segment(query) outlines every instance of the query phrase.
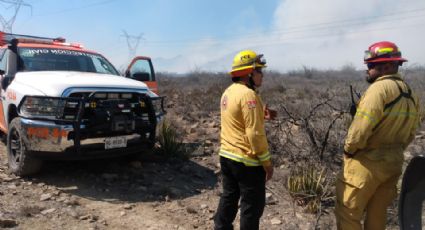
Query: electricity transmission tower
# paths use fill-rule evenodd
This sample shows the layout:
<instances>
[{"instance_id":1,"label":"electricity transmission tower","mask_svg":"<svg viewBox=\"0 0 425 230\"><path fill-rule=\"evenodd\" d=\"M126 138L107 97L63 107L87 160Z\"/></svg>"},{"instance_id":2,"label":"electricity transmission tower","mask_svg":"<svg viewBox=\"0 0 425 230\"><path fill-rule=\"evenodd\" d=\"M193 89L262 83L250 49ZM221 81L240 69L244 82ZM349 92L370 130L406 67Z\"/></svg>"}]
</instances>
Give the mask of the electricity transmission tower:
<instances>
[{"instance_id":1,"label":"electricity transmission tower","mask_svg":"<svg viewBox=\"0 0 425 230\"><path fill-rule=\"evenodd\" d=\"M129 60L131 60L135 55L136 57L136 52L140 42L143 38L143 33L139 33L141 34L137 36L131 35L129 35L124 29L123 34L123 36L126 38L128 47L129 56Z\"/></svg>"},{"instance_id":2,"label":"electricity transmission tower","mask_svg":"<svg viewBox=\"0 0 425 230\"><path fill-rule=\"evenodd\" d=\"M16 17L18 13L22 6L25 6L31 8L32 6L26 3L22 0L0 0L0 6L12 12L10 16L8 17L5 15L0 15L0 22L2 26L2 31L9 33L11 33L13 25L16 19Z\"/></svg>"}]
</instances>

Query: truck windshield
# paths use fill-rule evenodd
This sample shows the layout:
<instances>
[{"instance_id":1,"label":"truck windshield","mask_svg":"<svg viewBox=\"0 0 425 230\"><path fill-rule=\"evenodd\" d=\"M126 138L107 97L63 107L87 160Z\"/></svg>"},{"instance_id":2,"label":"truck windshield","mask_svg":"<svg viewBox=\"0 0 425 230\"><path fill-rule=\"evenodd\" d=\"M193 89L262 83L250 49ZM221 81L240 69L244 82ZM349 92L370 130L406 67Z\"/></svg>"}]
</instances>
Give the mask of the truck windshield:
<instances>
[{"instance_id":1,"label":"truck windshield","mask_svg":"<svg viewBox=\"0 0 425 230\"><path fill-rule=\"evenodd\" d=\"M112 64L106 60L103 56L87 52L52 48L18 48L18 54L20 58L18 69L20 71L71 71L88 72L119 75L118 71L114 68Z\"/></svg>"}]
</instances>

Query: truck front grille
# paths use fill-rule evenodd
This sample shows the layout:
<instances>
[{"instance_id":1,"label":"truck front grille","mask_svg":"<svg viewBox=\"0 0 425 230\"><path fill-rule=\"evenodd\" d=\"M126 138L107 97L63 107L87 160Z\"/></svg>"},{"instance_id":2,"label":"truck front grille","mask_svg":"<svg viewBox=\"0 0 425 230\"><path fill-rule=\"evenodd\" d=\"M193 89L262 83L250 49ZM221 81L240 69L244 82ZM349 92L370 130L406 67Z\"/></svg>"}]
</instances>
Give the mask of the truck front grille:
<instances>
[{"instance_id":1,"label":"truck front grille","mask_svg":"<svg viewBox=\"0 0 425 230\"><path fill-rule=\"evenodd\" d=\"M102 92L89 93L91 92L75 92L69 96L64 109L63 119L68 120L78 120L87 127L87 130L91 130L101 135L108 132L132 133L138 130L146 129L146 127L152 127L152 124L156 122L155 113L150 99L146 94L132 93Z\"/></svg>"}]
</instances>

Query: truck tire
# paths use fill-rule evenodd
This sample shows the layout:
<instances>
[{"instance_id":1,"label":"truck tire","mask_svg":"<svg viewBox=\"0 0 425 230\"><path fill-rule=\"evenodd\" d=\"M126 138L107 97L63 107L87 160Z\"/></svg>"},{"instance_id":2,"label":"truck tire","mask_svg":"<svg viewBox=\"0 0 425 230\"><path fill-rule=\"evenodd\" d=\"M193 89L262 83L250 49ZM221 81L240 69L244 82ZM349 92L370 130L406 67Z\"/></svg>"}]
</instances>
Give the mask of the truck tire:
<instances>
[{"instance_id":1,"label":"truck tire","mask_svg":"<svg viewBox=\"0 0 425 230\"><path fill-rule=\"evenodd\" d=\"M22 138L23 131L21 125L21 118L18 117L13 119L11 123L9 124L9 128L7 138L7 146L8 164L10 172L18 176L26 176L37 173L41 168L43 162L39 159L29 156L28 152Z\"/></svg>"}]
</instances>

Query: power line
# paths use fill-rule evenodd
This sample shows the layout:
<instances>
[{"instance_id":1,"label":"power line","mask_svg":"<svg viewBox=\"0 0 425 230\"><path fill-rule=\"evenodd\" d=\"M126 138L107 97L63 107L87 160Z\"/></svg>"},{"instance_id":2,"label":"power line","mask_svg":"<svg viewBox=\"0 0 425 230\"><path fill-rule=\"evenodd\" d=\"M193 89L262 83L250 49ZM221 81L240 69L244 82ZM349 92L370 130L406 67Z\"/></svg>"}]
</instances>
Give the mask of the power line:
<instances>
[{"instance_id":1,"label":"power line","mask_svg":"<svg viewBox=\"0 0 425 230\"><path fill-rule=\"evenodd\" d=\"M46 16L51 15L64 13L74 11L85 9L97 6L108 4L117 0L105 0L103 1L97 2L80 6L76 7L68 8L56 11L51 12L47 12L42 14L34 15L37 16Z\"/></svg>"},{"instance_id":2,"label":"power line","mask_svg":"<svg viewBox=\"0 0 425 230\"><path fill-rule=\"evenodd\" d=\"M238 40L222 42L226 45L232 45L233 43L241 45L243 42L249 43L248 46L269 46L281 44L291 42L295 42L303 40L322 38L338 36L342 34L338 31L327 31L326 33L316 34L302 35L290 37L273 39L269 39L268 38L266 42L263 38L259 38L259 40L255 41L249 40L251 41L244 41ZM402 29L413 28L425 25L425 23L420 23L418 24L413 24L401 26L392 26L376 28L370 28L370 29L350 31L344 32L344 35L359 34L364 34L369 32L373 32L393 30ZM157 45L158 46L167 46L167 44ZM169 44L170 46L174 45Z\"/></svg>"},{"instance_id":3,"label":"power line","mask_svg":"<svg viewBox=\"0 0 425 230\"><path fill-rule=\"evenodd\" d=\"M21 6L26 6L31 8L32 10L31 5L30 5L26 3L22 0L0 0L0 2L5 3L10 7L8 8L14 8L14 10L11 17L8 19L7 20L4 16L0 15L0 22L2 25L2 31L9 33L10 33L12 32L12 28L15 21L18 13L21 8Z\"/></svg>"},{"instance_id":4,"label":"power line","mask_svg":"<svg viewBox=\"0 0 425 230\"><path fill-rule=\"evenodd\" d=\"M138 36L130 35L124 30L123 31L123 36L126 38L127 42L129 55L129 59L133 58L136 54L137 49L139 45L141 39L143 39L143 33L140 33Z\"/></svg>"},{"instance_id":5,"label":"power line","mask_svg":"<svg viewBox=\"0 0 425 230\"><path fill-rule=\"evenodd\" d=\"M379 16L374 16L341 20L335 21L330 21L322 23L306 24L307 25L294 26L281 30L275 30L269 33L268 32L268 36L275 35L285 35L306 32L326 30L333 29L340 29L348 27L380 22L386 22L397 21L416 18L425 16L425 13L417 15L411 15L412 13L425 12L425 7L420 9L408 10L384 14ZM203 39L190 39L174 40L152 41L146 41L147 45L161 45L172 44L172 43L176 44L206 41L210 39ZM250 38L261 37L265 34L255 33L250 33L242 35L245 38ZM223 36L220 38L226 37L235 38L236 40L240 40L240 35L233 35L229 36Z\"/></svg>"},{"instance_id":6,"label":"power line","mask_svg":"<svg viewBox=\"0 0 425 230\"><path fill-rule=\"evenodd\" d=\"M250 45L255 46L263 46L276 45L285 43L290 42L295 42L301 40L313 39L340 36L341 34L337 32L330 32L332 33L316 34L317 35L302 36L287 38L276 40L272 40L255 42L249 41ZM416 24L406 25L401 27L399 26L395 26L376 28L372 28L364 30L360 30L345 32L344 35L360 34L364 34L370 32L386 31L391 30L405 29L409 28L413 28L425 25L425 23L418 23L420 24Z\"/></svg>"}]
</instances>

